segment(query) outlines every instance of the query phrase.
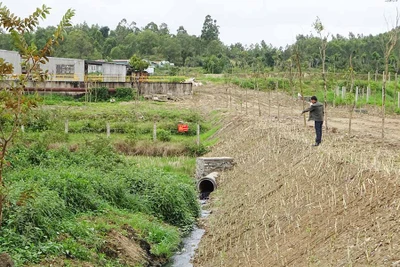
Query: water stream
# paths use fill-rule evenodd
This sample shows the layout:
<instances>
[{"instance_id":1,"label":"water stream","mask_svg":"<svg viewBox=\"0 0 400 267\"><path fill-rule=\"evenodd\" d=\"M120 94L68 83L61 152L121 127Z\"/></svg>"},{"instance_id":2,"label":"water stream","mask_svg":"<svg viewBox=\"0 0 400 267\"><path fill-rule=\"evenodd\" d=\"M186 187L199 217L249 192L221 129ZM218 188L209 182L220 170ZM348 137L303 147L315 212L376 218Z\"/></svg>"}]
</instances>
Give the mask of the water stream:
<instances>
[{"instance_id":1,"label":"water stream","mask_svg":"<svg viewBox=\"0 0 400 267\"><path fill-rule=\"evenodd\" d=\"M193 267L191 261L195 255L195 252L205 232L205 230L195 226L190 235L183 240L183 246L181 250L172 257L170 261L165 267ZM201 218L207 218L211 211L203 210L203 207L207 201L203 200L201 202L202 209L201 214Z\"/></svg>"}]
</instances>

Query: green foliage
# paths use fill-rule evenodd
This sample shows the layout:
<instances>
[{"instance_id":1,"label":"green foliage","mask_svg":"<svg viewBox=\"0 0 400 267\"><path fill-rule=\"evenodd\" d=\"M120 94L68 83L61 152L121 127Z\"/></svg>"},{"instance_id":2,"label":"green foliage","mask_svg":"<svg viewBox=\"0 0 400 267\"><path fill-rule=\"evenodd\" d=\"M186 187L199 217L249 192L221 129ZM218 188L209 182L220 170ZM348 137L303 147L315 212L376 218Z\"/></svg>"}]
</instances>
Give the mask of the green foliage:
<instances>
[{"instance_id":1,"label":"green foliage","mask_svg":"<svg viewBox=\"0 0 400 267\"><path fill-rule=\"evenodd\" d=\"M127 223L142 232L143 236L151 245L151 251L156 255L169 257L179 244L179 233L172 227L161 225L161 220L186 230L190 228L199 214L199 207L193 181L190 177L165 170L150 168L138 168L136 164L124 160L113 152L109 140L102 138L87 143L75 153L65 148L47 150L46 138L28 146L22 145L14 146L10 152L10 163L12 168L7 171L9 192L7 201L9 208L5 214L4 230L0 234L0 251L9 251L19 263L39 262L43 255L69 255L77 259L88 260L101 248L101 235L99 231L108 231L111 227L94 222L88 223L74 221L83 213L93 214L94 218L102 218L111 210L127 218L119 222L121 226ZM147 215L133 215L136 211ZM110 216L110 220L119 221L114 216Z\"/></svg>"},{"instance_id":2,"label":"green foliage","mask_svg":"<svg viewBox=\"0 0 400 267\"><path fill-rule=\"evenodd\" d=\"M158 129L157 132L157 139L163 142L167 142L171 141L171 132L161 129Z\"/></svg>"},{"instance_id":3,"label":"green foliage","mask_svg":"<svg viewBox=\"0 0 400 267\"><path fill-rule=\"evenodd\" d=\"M209 149L203 144L198 145L194 143L189 143L185 146L189 156L198 157L203 155L209 152Z\"/></svg>"},{"instance_id":4,"label":"green foliage","mask_svg":"<svg viewBox=\"0 0 400 267\"><path fill-rule=\"evenodd\" d=\"M134 99L135 99L136 95L136 90L131 88L116 88L115 98L116 98L121 101L130 101Z\"/></svg>"},{"instance_id":5,"label":"green foliage","mask_svg":"<svg viewBox=\"0 0 400 267\"><path fill-rule=\"evenodd\" d=\"M129 63L133 70L141 72L148 68L149 64L149 63L141 59L135 54L130 59Z\"/></svg>"},{"instance_id":6,"label":"green foliage","mask_svg":"<svg viewBox=\"0 0 400 267\"><path fill-rule=\"evenodd\" d=\"M327 41L327 36L321 34L326 30L318 17L310 28L316 31L319 36L298 34L295 44L281 47L274 47L263 40L259 43L247 47L240 43L228 45L224 44L219 41L220 28L211 16L207 15L204 20L200 36L196 36L187 32L183 26L179 27L175 35L165 23L157 26L153 21L143 27L139 27L133 22L129 22L124 19L113 30L106 26L79 24L65 30L63 34L65 41L56 49L52 51L54 56L71 58L94 59L117 59L136 57L134 69L141 70L145 67L139 63L141 58L158 61L167 60L180 67L200 67L207 72L214 73L230 72L234 69L243 73L251 69L257 69L261 71L270 70L290 72L287 62L292 58L293 47L301 47L301 64L305 73L310 73L320 68L322 63L320 54L321 40ZM345 72L348 68L348 56L355 51L358 51L353 59L354 71L362 73L381 73L384 69L384 57L382 49L382 42L388 39L390 32L376 35L356 35L350 32L348 36L333 33L326 47L326 67L329 72ZM47 44L54 31L59 32L53 25L45 28L38 28L33 33L31 29L25 35L28 44L32 43L37 47L42 47ZM23 42L13 42L11 33L0 33L0 48L10 50L21 47ZM389 72L399 72L399 56L394 52L389 57ZM35 23L31 25L35 29L40 18L44 18L48 12L48 7L42 12L36 12L34 17ZM225 67L220 70L220 66L212 56L219 58L224 58ZM171 67L169 75L176 75L178 70ZM393 51L399 51L400 43L398 43Z\"/></svg>"},{"instance_id":7,"label":"green foliage","mask_svg":"<svg viewBox=\"0 0 400 267\"><path fill-rule=\"evenodd\" d=\"M98 102L107 101L110 99L109 90L107 87L100 87L96 88L92 88L91 93L94 99L94 102Z\"/></svg>"},{"instance_id":8,"label":"green foliage","mask_svg":"<svg viewBox=\"0 0 400 267\"><path fill-rule=\"evenodd\" d=\"M203 24L201 39L207 42L209 42L213 40L218 40L219 38L219 26L215 23L217 23L217 21L212 19L213 18L209 15L207 15Z\"/></svg>"},{"instance_id":9,"label":"green foliage","mask_svg":"<svg viewBox=\"0 0 400 267\"><path fill-rule=\"evenodd\" d=\"M157 170L146 170L142 172L127 173L125 174L132 194L140 196L146 203L154 216L156 216L170 224L182 227L191 227L200 210L198 205L197 196L193 184L181 183L186 179L182 176L179 176Z\"/></svg>"}]
</instances>

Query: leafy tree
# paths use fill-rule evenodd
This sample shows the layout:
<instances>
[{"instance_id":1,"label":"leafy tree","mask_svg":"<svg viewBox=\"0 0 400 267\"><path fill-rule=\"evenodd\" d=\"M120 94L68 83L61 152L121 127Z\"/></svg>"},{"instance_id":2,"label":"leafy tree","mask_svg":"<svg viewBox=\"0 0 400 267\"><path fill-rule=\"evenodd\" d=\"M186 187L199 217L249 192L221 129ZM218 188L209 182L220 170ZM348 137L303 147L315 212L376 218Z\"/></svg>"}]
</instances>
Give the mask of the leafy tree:
<instances>
[{"instance_id":1,"label":"leafy tree","mask_svg":"<svg viewBox=\"0 0 400 267\"><path fill-rule=\"evenodd\" d=\"M117 46L113 48L112 49L110 53L110 57L113 59L122 59L126 58L126 55L124 51L124 46L123 48L120 44L119 46Z\"/></svg>"},{"instance_id":2,"label":"leafy tree","mask_svg":"<svg viewBox=\"0 0 400 267\"><path fill-rule=\"evenodd\" d=\"M214 40L219 40L219 26L217 25L217 21L212 19L213 18L209 15L207 15L203 24L202 32L201 35L201 39L208 43Z\"/></svg>"},{"instance_id":3,"label":"leafy tree","mask_svg":"<svg viewBox=\"0 0 400 267\"><path fill-rule=\"evenodd\" d=\"M195 45L198 39L194 36L190 36L185 29L181 26L178 30L178 32L176 36L177 41L179 42L181 51L180 50L181 61L182 65L186 65L186 61L188 57L191 57L195 55Z\"/></svg>"},{"instance_id":4,"label":"leafy tree","mask_svg":"<svg viewBox=\"0 0 400 267\"><path fill-rule=\"evenodd\" d=\"M64 42L61 47L61 50L56 53L56 56L64 56L69 58L90 59L98 59L102 57L101 53L100 53L95 49L93 40L90 39L89 35L82 30L74 30L67 35Z\"/></svg>"},{"instance_id":5,"label":"leafy tree","mask_svg":"<svg viewBox=\"0 0 400 267\"><path fill-rule=\"evenodd\" d=\"M205 70L209 73L215 74L219 74L223 72L226 66L229 65L229 59L225 57L218 58L217 56L213 55L205 59L204 66L203 66Z\"/></svg>"},{"instance_id":6,"label":"leafy tree","mask_svg":"<svg viewBox=\"0 0 400 267\"><path fill-rule=\"evenodd\" d=\"M110 30L111 29L107 26L103 26L105 27L101 27L99 30L103 36L104 38L108 38Z\"/></svg>"},{"instance_id":7,"label":"leafy tree","mask_svg":"<svg viewBox=\"0 0 400 267\"><path fill-rule=\"evenodd\" d=\"M115 38L114 37L110 37L105 40L102 51L103 57L104 58L110 56L112 49L117 46L117 42Z\"/></svg>"},{"instance_id":8,"label":"leafy tree","mask_svg":"<svg viewBox=\"0 0 400 267\"><path fill-rule=\"evenodd\" d=\"M148 23L144 28L144 30L148 30L154 32L154 33L158 33L159 31L158 25L156 23L152 22Z\"/></svg>"},{"instance_id":9,"label":"leafy tree","mask_svg":"<svg viewBox=\"0 0 400 267\"><path fill-rule=\"evenodd\" d=\"M148 68L149 64L149 63L143 60L136 55L133 55L130 59L129 63L133 70L141 72Z\"/></svg>"},{"instance_id":10,"label":"leafy tree","mask_svg":"<svg viewBox=\"0 0 400 267\"><path fill-rule=\"evenodd\" d=\"M0 93L0 177L0 228L2 223L3 209L6 198L6 186L4 180L3 173L4 169L7 164L7 153L9 145L15 137L21 125L28 115L33 107L37 105L37 101L28 97L24 92L26 86L29 79L44 81L47 77L47 72L41 71L40 64L44 64L48 61L47 57L53 52L54 48L62 39L64 29L71 25L70 21L74 14L74 10L68 10L57 27L54 32L42 48L38 48L35 44L28 44L25 39L25 33L30 32L37 28L40 20L45 18L49 13L49 8L44 5L36 10L33 14L26 18L20 18L11 13L9 9L5 6L0 5L0 26L10 33L15 45L22 57L22 65L26 70L26 75L19 75L17 81L6 84L3 83ZM4 78L7 74L12 73L14 67L3 59L0 59L0 77Z\"/></svg>"},{"instance_id":11,"label":"leafy tree","mask_svg":"<svg viewBox=\"0 0 400 267\"><path fill-rule=\"evenodd\" d=\"M177 31L177 35L184 34L188 34L188 33L183 26L180 26Z\"/></svg>"},{"instance_id":12,"label":"leafy tree","mask_svg":"<svg viewBox=\"0 0 400 267\"><path fill-rule=\"evenodd\" d=\"M165 38L163 42L162 51L161 49L163 56L169 61L177 64L182 65L182 60L181 53L182 49L179 41L176 37L174 38Z\"/></svg>"},{"instance_id":13,"label":"leafy tree","mask_svg":"<svg viewBox=\"0 0 400 267\"><path fill-rule=\"evenodd\" d=\"M12 50L13 48L13 46L11 36L10 34L6 33L1 29L0 30L0 48L6 50Z\"/></svg>"},{"instance_id":14,"label":"leafy tree","mask_svg":"<svg viewBox=\"0 0 400 267\"><path fill-rule=\"evenodd\" d=\"M144 56L155 55L158 53L160 44L160 36L156 33L150 30L145 30L138 35L137 42L137 47L140 55Z\"/></svg>"},{"instance_id":15,"label":"leafy tree","mask_svg":"<svg viewBox=\"0 0 400 267\"><path fill-rule=\"evenodd\" d=\"M162 23L159 27L159 33L162 35L168 35L170 34L168 26L166 23Z\"/></svg>"}]
</instances>

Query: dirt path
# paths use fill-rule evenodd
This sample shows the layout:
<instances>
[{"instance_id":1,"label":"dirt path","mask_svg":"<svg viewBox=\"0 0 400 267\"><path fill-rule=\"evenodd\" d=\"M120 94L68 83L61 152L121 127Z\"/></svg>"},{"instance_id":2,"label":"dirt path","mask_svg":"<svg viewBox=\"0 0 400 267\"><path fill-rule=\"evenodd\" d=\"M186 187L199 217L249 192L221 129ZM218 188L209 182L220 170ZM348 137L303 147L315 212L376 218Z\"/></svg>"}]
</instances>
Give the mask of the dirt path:
<instances>
[{"instance_id":1,"label":"dirt path","mask_svg":"<svg viewBox=\"0 0 400 267\"><path fill-rule=\"evenodd\" d=\"M400 145L400 125L396 117L387 118L385 145L380 140L381 119L375 114L356 115L353 121L353 136L347 136L348 114L344 108L329 109L329 125L338 131L325 133L323 145L317 148L310 148L314 138L313 126L310 122L305 130L303 126L303 119L299 114L302 109L302 104L280 93L269 94L219 86L208 85L197 89L193 100L183 103L189 107L194 107L207 113L213 110L221 110L224 126L218 133L219 142L209 156L233 156L238 164L234 170L223 174L219 180L219 190L212 195L211 206L213 213L206 225L206 234L200 245L195 261L195 266L358 266L400 266L400 227L397 223L400 219L400 181L399 177L400 161L397 150Z\"/></svg>"}]
</instances>

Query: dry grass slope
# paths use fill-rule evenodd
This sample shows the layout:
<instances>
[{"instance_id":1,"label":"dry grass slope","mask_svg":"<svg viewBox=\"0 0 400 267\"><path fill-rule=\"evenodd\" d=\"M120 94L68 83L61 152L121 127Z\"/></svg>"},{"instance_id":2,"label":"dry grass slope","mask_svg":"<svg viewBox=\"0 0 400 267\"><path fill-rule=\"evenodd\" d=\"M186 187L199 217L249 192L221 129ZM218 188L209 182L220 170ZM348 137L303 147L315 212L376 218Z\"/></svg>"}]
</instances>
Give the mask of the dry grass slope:
<instances>
[{"instance_id":1,"label":"dry grass slope","mask_svg":"<svg viewBox=\"0 0 400 267\"><path fill-rule=\"evenodd\" d=\"M400 266L400 227L398 223L400 219L400 188L399 171L400 159L397 152L398 139L383 147L372 141L370 129L356 131L358 138L349 139L341 132L327 134L323 146L316 148L309 147L314 136L312 130L306 130L301 126L302 120L289 112L289 106L284 107L280 122L265 117L269 109L264 103L263 110L264 117L258 117L257 97L267 98L252 91L249 96L249 110L247 116L238 109L244 98L244 92L234 91L242 98L233 100L233 108L228 109L225 129L219 133L220 143L213 149L212 156L234 156L238 164L234 170L223 174L219 181L219 191L213 195L212 205L213 214L206 223L207 234L202 241L195 260L195 266L211 267L226 266ZM226 99L222 89L220 96L214 88L204 88L200 95L208 100L215 99L213 107L227 107L226 102L217 105L218 99ZM362 126L362 118L358 118L358 123ZM330 114L342 114L332 110ZM337 121L346 119L336 116ZM299 111L299 105L294 108Z\"/></svg>"}]
</instances>

